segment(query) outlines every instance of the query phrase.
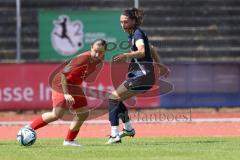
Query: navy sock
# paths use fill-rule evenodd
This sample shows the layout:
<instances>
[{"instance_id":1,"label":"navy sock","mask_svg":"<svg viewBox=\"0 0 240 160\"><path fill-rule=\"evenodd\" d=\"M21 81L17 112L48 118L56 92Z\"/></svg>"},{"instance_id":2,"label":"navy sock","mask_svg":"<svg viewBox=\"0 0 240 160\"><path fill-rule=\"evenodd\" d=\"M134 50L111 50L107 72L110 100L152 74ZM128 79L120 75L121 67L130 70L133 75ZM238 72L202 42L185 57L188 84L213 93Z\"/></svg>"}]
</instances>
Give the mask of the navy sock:
<instances>
[{"instance_id":1,"label":"navy sock","mask_svg":"<svg viewBox=\"0 0 240 160\"><path fill-rule=\"evenodd\" d=\"M109 111L109 120L111 124L111 126L118 126L119 124L119 116L118 118L119 111L119 107L120 101L112 99L107 100L109 101L109 109L108 107Z\"/></svg>"},{"instance_id":2,"label":"navy sock","mask_svg":"<svg viewBox=\"0 0 240 160\"><path fill-rule=\"evenodd\" d=\"M120 102L118 108L119 108L119 112L118 116L122 121L124 123L128 122L130 119L128 114L128 110L123 102Z\"/></svg>"}]
</instances>

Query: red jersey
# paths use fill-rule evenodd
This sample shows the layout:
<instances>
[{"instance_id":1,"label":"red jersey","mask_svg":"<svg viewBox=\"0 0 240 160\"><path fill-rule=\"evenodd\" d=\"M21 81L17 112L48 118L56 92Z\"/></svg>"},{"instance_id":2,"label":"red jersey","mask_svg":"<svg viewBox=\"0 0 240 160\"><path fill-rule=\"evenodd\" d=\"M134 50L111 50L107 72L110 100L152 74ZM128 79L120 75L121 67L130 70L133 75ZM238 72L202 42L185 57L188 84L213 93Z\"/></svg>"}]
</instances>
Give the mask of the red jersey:
<instances>
[{"instance_id":1,"label":"red jersey","mask_svg":"<svg viewBox=\"0 0 240 160\"><path fill-rule=\"evenodd\" d=\"M73 88L80 85L88 76L96 70L98 64L102 63L101 62L100 60L95 62L91 62L91 52L89 51L87 51L75 57L68 62L65 66L61 66L62 69L56 73L53 79L52 84L53 89L59 92L60 90L62 93L61 80L61 74L64 74L66 77L67 83L69 87L72 86Z\"/></svg>"},{"instance_id":2,"label":"red jersey","mask_svg":"<svg viewBox=\"0 0 240 160\"><path fill-rule=\"evenodd\" d=\"M86 52L85 52L72 59L63 69L62 73L66 76L67 82L69 84L81 84L86 77L90 74L96 70L96 67L100 62L101 61L93 62L90 61L91 57L91 53L92 52L88 51Z\"/></svg>"}]
</instances>

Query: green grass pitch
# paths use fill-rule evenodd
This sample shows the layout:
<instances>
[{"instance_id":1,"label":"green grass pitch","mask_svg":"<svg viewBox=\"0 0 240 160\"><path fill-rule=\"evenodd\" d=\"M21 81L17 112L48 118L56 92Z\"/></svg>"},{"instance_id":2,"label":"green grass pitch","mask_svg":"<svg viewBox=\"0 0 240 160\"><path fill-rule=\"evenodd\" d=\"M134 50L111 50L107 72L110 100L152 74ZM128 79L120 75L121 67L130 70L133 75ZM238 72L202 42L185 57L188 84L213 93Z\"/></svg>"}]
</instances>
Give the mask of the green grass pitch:
<instances>
[{"instance_id":1,"label":"green grass pitch","mask_svg":"<svg viewBox=\"0 0 240 160\"><path fill-rule=\"evenodd\" d=\"M12 141L0 140L0 159L3 160L78 160L117 160L240 160L240 137L219 137L213 138L209 137L207 138L203 137L199 138L184 137L177 137L175 138L127 138L123 139L121 144L115 144L110 146L104 144L107 139L79 139L79 141L84 147L63 147L62 145L63 139L38 139L34 145L29 147L20 146L17 141L11 140Z\"/></svg>"}]
</instances>

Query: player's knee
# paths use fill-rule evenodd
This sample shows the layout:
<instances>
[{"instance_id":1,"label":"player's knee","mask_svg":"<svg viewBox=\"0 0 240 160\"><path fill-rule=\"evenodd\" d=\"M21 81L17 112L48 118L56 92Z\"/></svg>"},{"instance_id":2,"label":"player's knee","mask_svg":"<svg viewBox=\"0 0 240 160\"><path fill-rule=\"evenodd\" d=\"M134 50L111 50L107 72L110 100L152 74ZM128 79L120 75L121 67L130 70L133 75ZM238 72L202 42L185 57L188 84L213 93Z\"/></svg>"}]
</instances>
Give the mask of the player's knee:
<instances>
[{"instance_id":1,"label":"player's knee","mask_svg":"<svg viewBox=\"0 0 240 160\"><path fill-rule=\"evenodd\" d=\"M53 112L53 118L56 120L62 118L64 114L63 112Z\"/></svg>"},{"instance_id":2,"label":"player's knee","mask_svg":"<svg viewBox=\"0 0 240 160\"><path fill-rule=\"evenodd\" d=\"M83 120L87 119L87 118L89 115L89 110L83 107L84 108L80 108L76 110L76 117L81 120Z\"/></svg>"},{"instance_id":3,"label":"player's knee","mask_svg":"<svg viewBox=\"0 0 240 160\"><path fill-rule=\"evenodd\" d=\"M118 91L113 91L108 97L108 99L116 100L120 100L121 99L118 93L116 92Z\"/></svg>"},{"instance_id":4,"label":"player's knee","mask_svg":"<svg viewBox=\"0 0 240 160\"><path fill-rule=\"evenodd\" d=\"M83 114L79 114L75 115L74 120L73 118L74 121L83 122L87 119L89 114L87 113L81 113Z\"/></svg>"},{"instance_id":5,"label":"player's knee","mask_svg":"<svg viewBox=\"0 0 240 160\"><path fill-rule=\"evenodd\" d=\"M89 112L87 111L85 112L83 112L79 114L77 114L78 119L81 120L86 120L88 117L89 116Z\"/></svg>"},{"instance_id":6,"label":"player's knee","mask_svg":"<svg viewBox=\"0 0 240 160\"><path fill-rule=\"evenodd\" d=\"M108 99L117 100L119 100L119 97L118 96L114 94L110 94L108 97Z\"/></svg>"}]
</instances>

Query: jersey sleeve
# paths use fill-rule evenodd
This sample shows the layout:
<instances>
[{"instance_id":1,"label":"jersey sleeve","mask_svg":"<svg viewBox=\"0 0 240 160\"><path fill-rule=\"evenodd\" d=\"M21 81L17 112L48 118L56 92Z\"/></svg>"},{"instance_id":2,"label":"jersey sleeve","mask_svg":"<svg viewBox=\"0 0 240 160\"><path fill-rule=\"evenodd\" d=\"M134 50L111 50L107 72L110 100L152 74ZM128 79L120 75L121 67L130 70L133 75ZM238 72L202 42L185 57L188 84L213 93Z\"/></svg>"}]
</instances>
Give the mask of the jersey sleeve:
<instances>
[{"instance_id":1,"label":"jersey sleeve","mask_svg":"<svg viewBox=\"0 0 240 160\"><path fill-rule=\"evenodd\" d=\"M137 40L144 39L144 35L140 30L136 30L134 34L134 39L136 43Z\"/></svg>"},{"instance_id":2,"label":"jersey sleeve","mask_svg":"<svg viewBox=\"0 0 240 160\"><path fill-rule=\"evenodd\" d=\"M72 71L77 69L77 68L79 69L85 67L85 65L84 65L88 60L88 55L84 54L83 55L79 55L79 56L74 58L69 61L63 69L62 72L64 75L68 75L71 74Z\"/></svg>"}]
</instances>

